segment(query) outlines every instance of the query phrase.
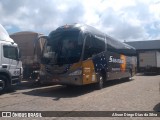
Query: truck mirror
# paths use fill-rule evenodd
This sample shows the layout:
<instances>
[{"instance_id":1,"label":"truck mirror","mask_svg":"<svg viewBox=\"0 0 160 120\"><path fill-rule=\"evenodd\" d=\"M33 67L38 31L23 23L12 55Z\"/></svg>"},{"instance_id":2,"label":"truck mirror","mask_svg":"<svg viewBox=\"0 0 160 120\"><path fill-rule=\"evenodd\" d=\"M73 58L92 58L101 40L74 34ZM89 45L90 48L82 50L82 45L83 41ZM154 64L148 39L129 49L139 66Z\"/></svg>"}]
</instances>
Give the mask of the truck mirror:
<instances>
[{"instance_id":1,"label":"truck mirror","mask_svg":"<svg viewBox=\"0 0 160 120\"><path fill-rule=\"evenodd\" d=\"M18 58L20 59L22 55L21 56L21 51L19 51L19 55Z\"/></svg>"},{"instance_id":2,"label":"truck mirror","mask_svg":"<svg viewBox=\"0 0 160 120\"><path fill-rule=\"evenodd\" d=\"M19 50L18 53L17 60L20 61L21 59L21 52Z\"/></svg>"}]
</instances>

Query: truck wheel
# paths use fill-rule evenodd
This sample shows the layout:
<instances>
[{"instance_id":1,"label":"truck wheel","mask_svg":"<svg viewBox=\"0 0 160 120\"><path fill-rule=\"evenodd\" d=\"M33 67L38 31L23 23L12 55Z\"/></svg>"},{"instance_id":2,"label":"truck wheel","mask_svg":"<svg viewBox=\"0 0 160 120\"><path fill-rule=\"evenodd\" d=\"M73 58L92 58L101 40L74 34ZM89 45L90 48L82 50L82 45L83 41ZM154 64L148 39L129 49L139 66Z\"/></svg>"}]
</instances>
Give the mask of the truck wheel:
<instances>
[{"instance_id":1,"label":"truck wheel","mask_svg":"<svg viewBox=\"0 0 160 120\"><path fill-rule=\"evenodd\" d=\"M98 79L98 83L96 83L96 88L99 90L103 88L104 86L104 79L102 75L100 74Z\"/></svg>"},{"instance_id":2,"label":"truck wheel","mask_svg":"<svg viewBox=\"0 0 160 120\"><path fill-rule=\"evenodd\" d=\"M7 89L7 78L3 76L0 76L0 93L2 93L6 91Z\"/></svg>"}]
</instances>

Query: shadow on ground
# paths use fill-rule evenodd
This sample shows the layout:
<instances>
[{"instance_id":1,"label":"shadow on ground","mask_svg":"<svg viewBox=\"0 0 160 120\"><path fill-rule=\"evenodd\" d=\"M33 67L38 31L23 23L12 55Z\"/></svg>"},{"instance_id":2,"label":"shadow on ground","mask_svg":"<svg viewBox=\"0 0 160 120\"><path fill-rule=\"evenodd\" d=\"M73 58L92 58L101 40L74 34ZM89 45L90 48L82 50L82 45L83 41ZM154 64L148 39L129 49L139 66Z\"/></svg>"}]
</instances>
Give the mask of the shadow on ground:
<instances>
[{"instance_id":1,"label":"shadow on ground","mask_svg":"<svg viewBox=\"0 0 160 120\"><path fill-rule=\"evenodd\" d=\"M156 73L137 73L136 76L156 76L160 75L160 74Z\"/></svg>"},{"instance_id":2,"label":"shadow on ground","mask_svg":"<svg viewBox=\"0 0 160 120\"><path fill-rule=\"evenodd\" d=\"M39 84L33 80L29 80L27 81L23 81L18 85L13 86L4 92L2 93L0 93L0 95L3 94L14 94L15 93L16 95L16 91L19 90L24 90L38 88L42 88L47 86L51 86L56 85L52 83L48 83L41 85Z\"/></svg>"},{"instance_id":3,"label":"shadow on ground","mask_svg":"<svg viewBox=\"0 0 160 120\"><path fill-rule=\"evenodd\" d=\"M55 100L59 100L61 98L68 98L75 97L90 93L91 92L95 90L95 85L78 86L68 87L64 86L54 85L55 86L50 86L48 87L35 89L28 92L23 92L23 94L35 96L48 97L52 97L54 101ZM103 89L102 90L106 88L111 87L115 85L119 85L123 83L130 82L133 80L114 80L112 81L107 81Z\"/></svg>"},{"instance_id":4,"label":"shadow on ground","mask_svg":"<svg viewBox=\"0 0 160 120\"><path fill-rule=\"evenodd\" d=\"M155 112L160 112L160 103L159 103L156 105L155 106L153 109Z\"/></svg>"}]
</instances>

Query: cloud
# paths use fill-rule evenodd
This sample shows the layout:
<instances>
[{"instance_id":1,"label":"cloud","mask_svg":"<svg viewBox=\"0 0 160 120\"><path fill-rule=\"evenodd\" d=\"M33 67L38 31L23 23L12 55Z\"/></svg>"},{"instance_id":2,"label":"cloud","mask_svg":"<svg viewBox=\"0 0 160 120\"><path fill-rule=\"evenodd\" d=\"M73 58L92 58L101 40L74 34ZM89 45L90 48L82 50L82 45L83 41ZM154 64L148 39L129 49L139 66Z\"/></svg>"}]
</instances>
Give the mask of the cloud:
<instances>
[{"instance_id":1,"label":"cloud","mask_svg":"<svg viewBox=\"0 0 160 120\"><path fill-rule=\"evenodd\" d=\"M139 40L156 39L160 38L158 31L160 30L160 1L158 0L152 1L154 0L140 0L142 1L134 0L118 0L120 1L114 0L77 0L43 0L43 2L38 0L31 0L33 1L25 0L0 0L0 23L5 26L10 33L27 30L39 32L47 34L52 30L56 29L57 27L65 24L76 23L85 23L90 25L120 40Z\"/></svg>"},{"instance_id":2,"label":"cloud","mask_svg":"<svg viewBox=\"0 0 160 120\"><path fill-rule=\"evenodd\" d=\"M118 11L110 7L105 10L104 11L105 14L102 14L101 17L101 24L102 24L101 28L103 25L107 33L113 36L122 40L137 40L146 38L148 35L145 30L144 27L146 25L143 25L147 18L148 19L150 15L149 13L148 15L148 8L146 8L146 6L142 4L143 5L139 5L135 6L133 3L133 6L125 7L121 9L118 10ZM147 12L142 12L145 11ZM143 8L140 8L141 7ZM145 17L142 17L143 16Z\"/></svg>"}]
</instances>

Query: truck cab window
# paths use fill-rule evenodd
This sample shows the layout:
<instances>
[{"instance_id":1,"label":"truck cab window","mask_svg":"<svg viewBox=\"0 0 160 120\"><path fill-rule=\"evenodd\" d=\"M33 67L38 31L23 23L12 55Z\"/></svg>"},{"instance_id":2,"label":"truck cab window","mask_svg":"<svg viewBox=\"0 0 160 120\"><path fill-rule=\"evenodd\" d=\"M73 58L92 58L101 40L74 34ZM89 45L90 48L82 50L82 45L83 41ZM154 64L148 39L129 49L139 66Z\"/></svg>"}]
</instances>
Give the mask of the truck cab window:
<instances>
[{"instance_id":1,"label":"truck cab window","mask_svg":"<svg viewBox=\"0 0 160 120\"><path fill-rule=\"evenodd\" d=\"M17 60L18 58L18 51L16 47L10 46L3 46L3 51L4 57L11 59Z\"/></svg>"}]
</instances>

